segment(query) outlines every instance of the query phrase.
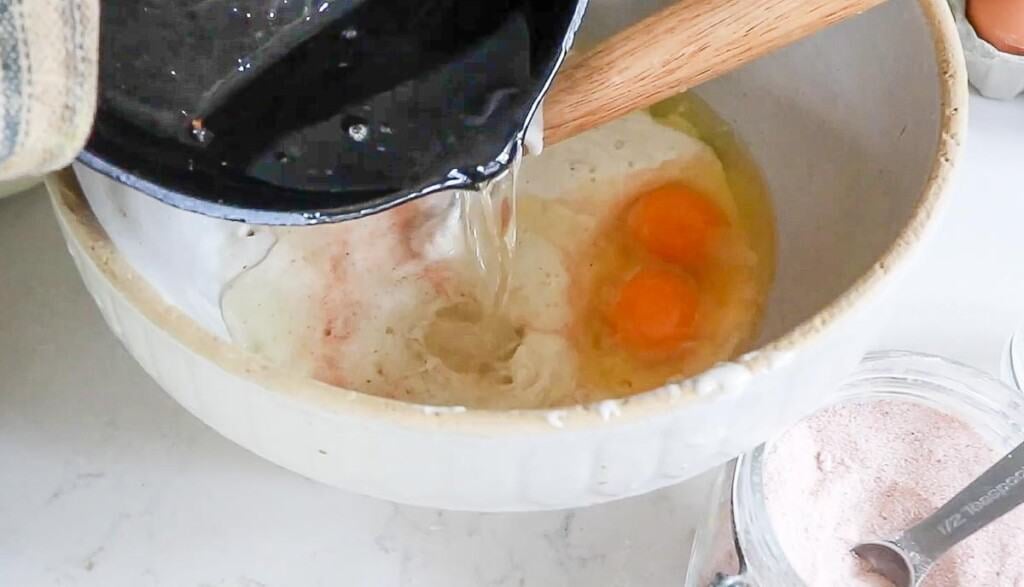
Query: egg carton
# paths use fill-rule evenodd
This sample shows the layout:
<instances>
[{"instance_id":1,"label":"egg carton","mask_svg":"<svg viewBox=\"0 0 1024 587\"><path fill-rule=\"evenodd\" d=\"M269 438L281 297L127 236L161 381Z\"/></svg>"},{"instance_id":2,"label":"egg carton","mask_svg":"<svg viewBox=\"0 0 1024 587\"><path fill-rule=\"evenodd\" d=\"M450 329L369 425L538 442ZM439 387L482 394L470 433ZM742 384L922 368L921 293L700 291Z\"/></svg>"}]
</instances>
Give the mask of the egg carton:
<instances>
[{"instance_id":1,"label":"egg carton","mask_svg":"<svg viewBox=\"0 0 1024 587\"><path fill-rule=\"evenodd\" d=\"M979 37L966 16L965 5L967 0L949 0L963 48L970 82L983 96L996 99L1013 99L1024 91L1024 56L1012 55L999 50L983 39Z\"/></svg>"}]
</instances>

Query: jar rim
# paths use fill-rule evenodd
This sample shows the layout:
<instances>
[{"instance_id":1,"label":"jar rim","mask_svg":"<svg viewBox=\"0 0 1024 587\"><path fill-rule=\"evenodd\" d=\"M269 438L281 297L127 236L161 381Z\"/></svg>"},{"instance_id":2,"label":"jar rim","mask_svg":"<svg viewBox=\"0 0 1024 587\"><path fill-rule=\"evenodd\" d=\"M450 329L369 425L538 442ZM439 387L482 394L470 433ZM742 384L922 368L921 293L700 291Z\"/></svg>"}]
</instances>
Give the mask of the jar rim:
<instances>
[{"instance_id":1,"label":"jar rim","mask_svg":"<svg viewBox=\"0 0 1024 587\"><path fill-rule=\"evenodd\" d=\"M996 449L1009 450L1018 444L1024 436L1024 394L989 375L970 366L935 355L897 350L868 352L856 372L842 384L819 409L849 402L884 400L909 401L937 409L958 418L973 428ZM788 586L804 584L790 563L774 531L763 488L763 471L767 450L774 441L769 441L738 457L732 481L732 513L736 539L747 574L765 587L773 585Z\"/></svg>"}]
</instances>

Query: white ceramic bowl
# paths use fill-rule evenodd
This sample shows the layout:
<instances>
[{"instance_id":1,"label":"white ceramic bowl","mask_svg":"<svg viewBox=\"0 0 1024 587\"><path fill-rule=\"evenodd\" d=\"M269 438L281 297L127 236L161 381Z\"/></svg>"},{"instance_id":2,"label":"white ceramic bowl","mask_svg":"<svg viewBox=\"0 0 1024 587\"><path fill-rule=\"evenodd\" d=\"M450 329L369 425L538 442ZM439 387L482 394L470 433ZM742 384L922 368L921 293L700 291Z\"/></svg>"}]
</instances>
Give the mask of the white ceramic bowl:
<instances>
[{"instance_id":1,"label":"white ceramic bowl","mask_svg":"<svg viewBox=\"0 0 1024 587\"><path fill-rule=\"evenodd\" d=\"M159 295L123 257L96 220L70 172L48 179L61 226L77 265L110 326L147 371L184 407L227 437L270 460L306 476L356 492L413 504L466 510L524 510L582 506L645 492L692 476L745 451L821 405L827 392L858 362L884 317L884 295L932 225L964 133L967 82L955 27L943 0L892 0L881 7L701 87L699 92L738 130L765 172L778 216L778 268L760 349L687 381L627 399L554 411L489 411L417 406L336 388L281 370L217 337ZM581 34L584 39L601 37L643 16L663 1L594 0ZM89 177L89 198L145 198L105 178Z\"/></svg>"},{"instance_id":2,"label":"white ceramic bowl","mask_svg":"<svg viewBox=\"0 0 1024 587\"><path fill-rule=\"evenodd\" d=\"M2 198L23 192L35 186L44 180L40 177L36 176L8 181L0 182L0 198Z\"/></svg>"}]
</instances>

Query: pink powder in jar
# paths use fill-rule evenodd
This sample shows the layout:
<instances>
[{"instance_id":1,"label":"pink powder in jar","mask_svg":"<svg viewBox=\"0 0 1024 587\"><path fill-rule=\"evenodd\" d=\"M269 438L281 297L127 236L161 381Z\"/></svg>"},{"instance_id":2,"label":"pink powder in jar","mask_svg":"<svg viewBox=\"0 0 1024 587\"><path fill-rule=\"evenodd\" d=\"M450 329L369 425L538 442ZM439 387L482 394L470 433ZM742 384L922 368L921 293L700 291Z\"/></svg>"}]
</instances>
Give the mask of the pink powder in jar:
<instances>
[{"instance_id":1,"label":"pink powder in jar","mask_svg":"<svg viewBox=\"0 0 1024 587\"><path fill-rule=\"evenodd\" d=\"M862 540L892 537L933 512L1002 456L964 422L943 412L916 403L893 400L842 403L819 412L790 429L767 449L764 459L764 491L768 515L777 538L795 572L809 587L891 587L891 583L869 571L849 549ZM1024 508L1019 508L966 540L942 557L923 582L924 587L1024 587Z\"/></svg>"}]
</instances>

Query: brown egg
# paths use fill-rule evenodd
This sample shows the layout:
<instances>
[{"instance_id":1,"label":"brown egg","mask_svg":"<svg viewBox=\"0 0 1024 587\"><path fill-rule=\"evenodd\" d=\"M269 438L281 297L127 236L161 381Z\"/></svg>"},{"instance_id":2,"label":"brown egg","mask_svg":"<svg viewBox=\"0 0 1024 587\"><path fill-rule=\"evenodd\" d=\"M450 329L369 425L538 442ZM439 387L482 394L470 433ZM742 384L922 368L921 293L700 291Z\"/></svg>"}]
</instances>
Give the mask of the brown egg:
<instances>
[{"instance_id":1,"label":"brown egg","mask_svg":"<svg viewBox=\"0 0 1024 587\"><path fill-rule=\"evenodd\" d=\"M1001 51L1018 55L1024 55L1024 0L968 0L966 9L968 19L979 36Z\"/></svg>"}]
</instances>

